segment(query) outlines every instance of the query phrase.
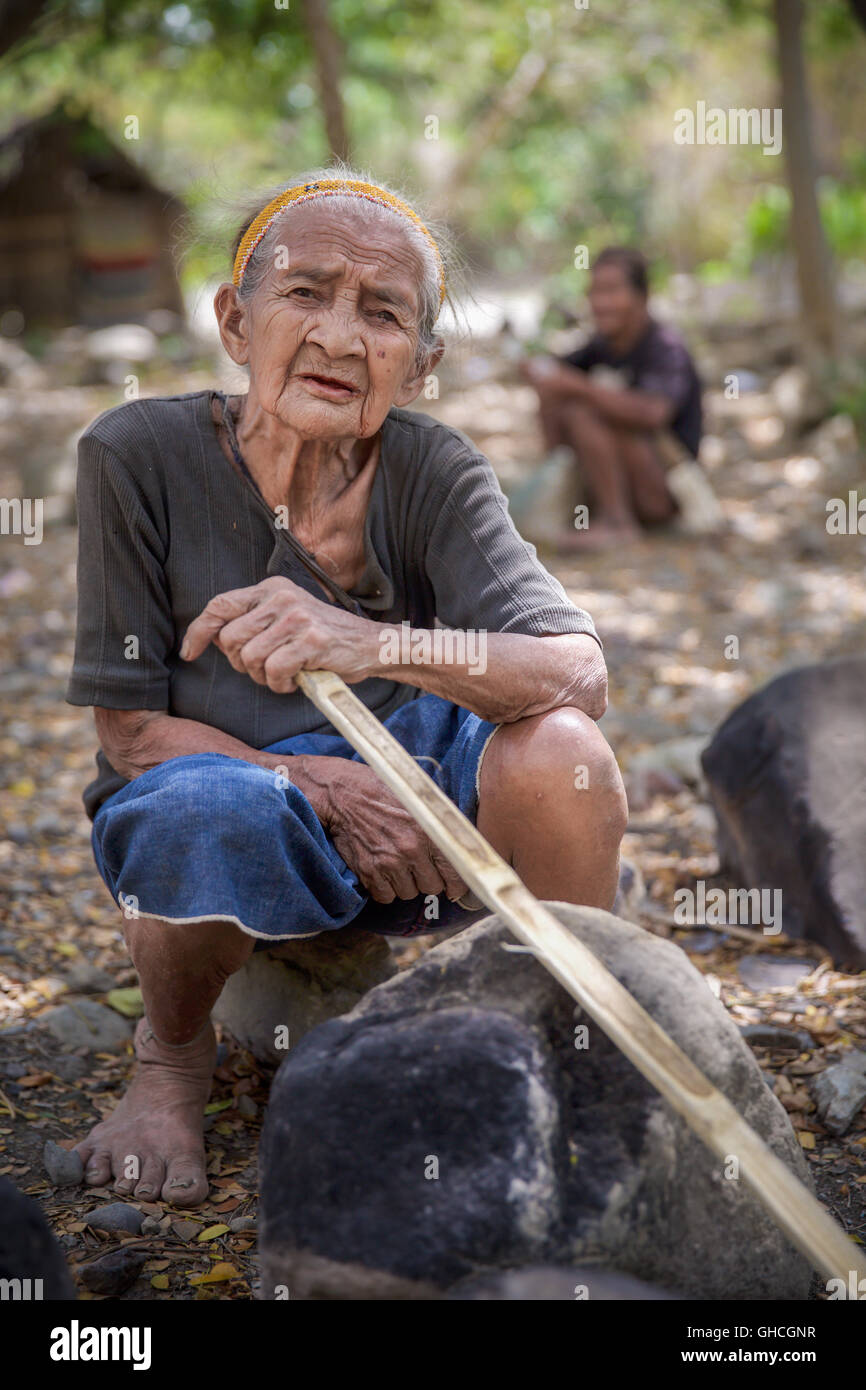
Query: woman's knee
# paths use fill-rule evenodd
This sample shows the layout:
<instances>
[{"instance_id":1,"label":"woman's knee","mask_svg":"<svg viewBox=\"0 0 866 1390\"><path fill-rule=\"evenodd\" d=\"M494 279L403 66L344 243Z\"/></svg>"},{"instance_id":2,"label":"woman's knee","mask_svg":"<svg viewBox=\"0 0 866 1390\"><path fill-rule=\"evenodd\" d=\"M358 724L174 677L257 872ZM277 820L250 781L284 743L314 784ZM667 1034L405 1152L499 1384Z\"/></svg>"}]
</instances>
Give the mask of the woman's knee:
<instances>
[{"instance_id":1,"label":"woman's knee","mask_svg":"<svg viewBox=\"0 0 866 1390\"><path fill-rule=\"evenodd\" d=\"M602 821L618 844L626 828L628 811L623 781L612 750L594 720L574 707L559 707L500 727L491 741L482 764L479 795L488 810L498 805L530 816L534 810L560 810L564 818L582 822L587 813Z\"/></svg>"}]
</instances>

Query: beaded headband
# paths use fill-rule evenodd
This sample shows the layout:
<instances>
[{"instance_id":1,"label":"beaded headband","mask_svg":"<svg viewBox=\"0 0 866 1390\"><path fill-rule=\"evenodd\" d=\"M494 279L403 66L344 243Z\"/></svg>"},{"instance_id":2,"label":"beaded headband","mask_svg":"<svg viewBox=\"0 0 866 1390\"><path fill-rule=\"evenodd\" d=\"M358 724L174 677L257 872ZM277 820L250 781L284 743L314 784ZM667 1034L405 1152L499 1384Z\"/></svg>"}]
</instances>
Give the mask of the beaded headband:
<instances>
[{"instance_id":1,"label":"beaded headband","mask_svg":"<svg viewBox=\"0 0 866 1390\"><path fill-rule=\"evenodd\" d=\"M440 307L445 297L445 284L444 267L437 243L419 216L406 203L378 186L358 181L334 179L294 186L272 200L257 216L250 225L239 244L233 267L233 284L239 287L251 256L275 219L289 206L321 197L338 195L358 197L386 206L406 217L418 227L433 248L439 272Z\"/></svg>"}]
</instances>

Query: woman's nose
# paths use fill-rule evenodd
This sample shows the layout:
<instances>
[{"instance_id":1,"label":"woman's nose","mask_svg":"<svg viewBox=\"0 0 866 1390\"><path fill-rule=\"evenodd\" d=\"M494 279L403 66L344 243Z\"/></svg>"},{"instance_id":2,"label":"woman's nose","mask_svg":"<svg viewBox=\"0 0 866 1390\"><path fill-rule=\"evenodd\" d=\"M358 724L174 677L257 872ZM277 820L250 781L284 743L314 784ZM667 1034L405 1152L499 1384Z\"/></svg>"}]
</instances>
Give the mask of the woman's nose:
<instances>
[{"instance_id":1,"label":"woman's nose","mask_svg":"<svg viewBox=\"0 0 866 1390\"><path fill-rule=\"evenodd\" d=\"M308 341L320 347L332 360L345 356L364 356L365 351L361 330L361 324L356 314L337 310L330 310L323 313L306 335Z\"/></svg>"}]
</instances>

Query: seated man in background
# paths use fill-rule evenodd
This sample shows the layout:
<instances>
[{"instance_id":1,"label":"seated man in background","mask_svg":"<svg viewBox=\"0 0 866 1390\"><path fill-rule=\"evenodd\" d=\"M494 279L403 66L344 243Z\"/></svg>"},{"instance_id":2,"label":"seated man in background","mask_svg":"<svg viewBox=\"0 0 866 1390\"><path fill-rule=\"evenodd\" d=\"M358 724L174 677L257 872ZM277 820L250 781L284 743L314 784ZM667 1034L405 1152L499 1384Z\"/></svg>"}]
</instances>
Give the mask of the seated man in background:
<instances>
[{"instance_id":1,"label":"seated man in background","mask_svg":"<svg viewBox=\"0 0 866 1390\"><path fill-rule=\"evenodd\" d=\"M668 470L696 458L701 434L701 387L691 356L676 331L658 323L649 315L647 262L639 251L623 247L607 247L594 262L588 296L596 332L587 344L562 360L540 357L529 360L521 369L539 395L541 425L548 451L566 446L573 450L589 494L591 526L588 530L571 529L562 536L562 550L598 549L639 535L641 527L670 521L680 511L680 502L668 482Z\"/></svg>"}]
</instances>

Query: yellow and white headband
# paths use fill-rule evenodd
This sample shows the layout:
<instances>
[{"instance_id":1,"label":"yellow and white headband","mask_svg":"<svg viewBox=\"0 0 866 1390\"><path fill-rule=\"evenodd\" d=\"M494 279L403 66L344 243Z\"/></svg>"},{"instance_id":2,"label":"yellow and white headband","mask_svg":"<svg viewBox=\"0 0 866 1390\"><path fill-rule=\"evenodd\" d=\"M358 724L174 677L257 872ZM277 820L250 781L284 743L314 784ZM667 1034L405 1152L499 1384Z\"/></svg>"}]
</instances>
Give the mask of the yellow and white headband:
<instances>
[{"instance_id":1,"label":"yellow and white headband","mask_svg":"<svg viewBox=\"0 0 866 1390\"><path fill-rule=\"evenodd\" d=\"M333 179L294 186L276 197L257 215L240 241L233 267L233 284L240 287L250 257L277 217L289 206L316 198L337 195L358 197L391 208L407 218L422 232L434 251L439 273L440 307L444 299L446 290L444 267L437 243L421 219L408 204L378 186L358 181Z\"/></svg>"}]
</instances>

